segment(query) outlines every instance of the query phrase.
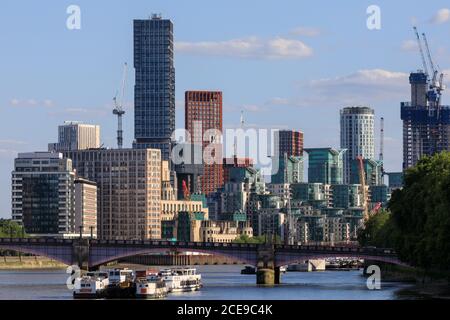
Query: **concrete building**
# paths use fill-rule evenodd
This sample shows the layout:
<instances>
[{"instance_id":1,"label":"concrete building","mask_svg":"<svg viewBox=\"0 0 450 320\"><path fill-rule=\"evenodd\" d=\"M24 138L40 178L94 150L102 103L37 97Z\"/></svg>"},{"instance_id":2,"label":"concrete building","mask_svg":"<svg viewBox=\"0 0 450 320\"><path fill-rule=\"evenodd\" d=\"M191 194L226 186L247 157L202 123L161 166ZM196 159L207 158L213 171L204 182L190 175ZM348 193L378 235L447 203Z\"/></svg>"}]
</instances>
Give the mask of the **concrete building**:
<instances>
[{"instance_id":1,"label":"concrete building","mask_svg":"<svg viewBox=\"0 0 450 320\"><path fill-rule=\"evenodd\" d=\"M58 127L58 143L51 143L47 146L49 151L54 151L58 152L91 149L100 148L100 126L94 125L84 124L80 122L67 121L62 125Z\"/></svg>"},{"instance_id":2,"label":"concrete building","mask_svg":"<svg viewBox=\"0 0 450 320\"><path fill-rule=\"evenodd\" d=\"M185 91L185 128L188 133L187 142L202 146L203 151L204 169L203 175L200 178L200 192L206 195L216 191L223 186L223 170L222 166L223 158L222 134L223 130L222 99L222 92L218 91Z\"/></svg>"},{"instance_id":3,"label":"concrete building","mask_svg":"<svg viewBox=\"0 0 450 320\"><path fill-rule=\"evenodd\" d=\"M102 239L117 240L161 239L161 151L157 149L97 149L65 152L65 157L72 159L74 168L79 176L92 181L96 183L98 188L98 237Z\"/></svg>"},{"instance_id":4,"label":"concrete building","mask_svg":"<svg viewBox=\"0 0 450 320\"><path fill-rule=\"evenodd\" d=\"M312 183L335 184L342 184L344 180L344 156L347 150L336 150L332 148L308 148L303 150L308 153L308 182Z\"/></svg>"},{"instance_id":5,"label":"concrete building","mask_svg":"<svg viewBox=\"0 0 450 320\"><path fill-rule=\"evenodd\" d=\"M204 174L204 168L202 150L202 146L190 143L178 143L174 145L173 153L179 158L175 160L172 156L172 163L175 163L174 168L176 175L177 196L180 200L183 196L183 182L185 182L191 193L200 193L201 191L200 187L201 183L200 177Z\"/></svg>"},{"instance_id":6,"label":"concrete building","mask_svg":"<svg viewBox=\"0 0 450 320\"><path fill-rule=\"evenodd\" d=\"M213 221L210 220L206 221L202 221L200 230L201 240L203 242L213 242L230 243L232 242L242 235L253 237L253 230L249 222L229 221Z\"/></svg>"},{"instance_id":7,"label":"concrete building","mask_svg":"<svg viewBox=\"0 0 450 320\"><path fill-rule=\"evenodd\" d=\"M74 183L75 183L75 225L76 231L82 234L83 237L90 237L97 238L97 187L96 183L82 178L77 178Z\"/></svg>"},{"instance_id":8,"label":"concrete building","mask_svg":"<svg viewBox=\"0 0 450 320\"><path fill-rule=\"evenodd\" d=\"M135 70L134 115L134 139L133 148L143 149L150 148L161 150L162 160L169 160L171 151L171 136L175 129L175 79L174 56L173 24L169 19L162 19L159 15L152 15L150 19L134 20L134 66Z\"/></svg>"},{"instance_id":9,"label":"concrete building","mask_svg":"<svg viewBox=\"0 0 450 320\"><path fill-rule=\"evenodd\" d=\"M274 148L276 153L275 155L280 157L284 157L285 153L289 157L293 156L294 157L302 157L303 155L304 136L303 132L299 131L291 130L280 130L275 133L275 143Z\"/></svg>"},{"instance_id":10,"label":"concrete building","mask_svg":"<svg viewBox=\"0 0 450 320\"><path fill-rule=\"evenodd\" d=\"M12 173L12 220L24 225L26 233L31 235L64 237L73 235L77 232L75 218L75 172L72 167L72 161L69 159L65 159L61 153L43 152L35 152L31 153L20 153L14 162L14 170Z\"/></svg>"},{"instance_id":11,"label":"concrete building","mask_svg":"<svg viewBox=\"0 0 450 320\"><path fill-rule=\"evenodd\" d=\"M428 89L432 81L423 71L410 73L409 81L411 86L411 102L401 102L401 118L403 122L403 169L409 168L417 164L420 159L425 156L429 156L442 151L450 151L450 106L445 106L441 105L441 93L435 89Z\"/></svg>"},{"instance_id":12,"label":"concrete building","mask_svg":"<svg viewBox=\"0 0 450 320\"><path fill-rule=\"evenodd\" d=\"M375 159L374 126L374 110L368 107L348 107L340 110L340 117L341 129L340 133L341 149L346 149L347 151L344 156L344 183L350 183L350 178L352 174L352 161L361 155L364 159Z\"/></svg>"}]
</instances>

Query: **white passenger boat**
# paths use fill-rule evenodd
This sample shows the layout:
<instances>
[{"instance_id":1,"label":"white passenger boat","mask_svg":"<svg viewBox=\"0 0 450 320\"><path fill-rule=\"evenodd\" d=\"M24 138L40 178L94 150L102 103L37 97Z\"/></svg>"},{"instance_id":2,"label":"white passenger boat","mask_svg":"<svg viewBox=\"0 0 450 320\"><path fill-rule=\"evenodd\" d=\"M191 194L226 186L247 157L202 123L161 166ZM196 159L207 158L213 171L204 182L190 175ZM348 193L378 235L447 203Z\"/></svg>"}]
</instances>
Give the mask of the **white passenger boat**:
<instances>
[{"instance_id":1,"label":"white passenger boat","mask_svg":"<svg viewBox=\"0 0 450 320\"><path fill-rule=\"evenodd\" d=\"M201 279L201 275L196 273L196 268L178 268L172 270L168 269L164 269L160 271L159 275L166 284L169 292L188 292L195 291L199 290L202 286Z\"/></svg>"},{"instance_id":2,"label":"white passenger boat","mask_svg":"<svg viewBox=\"0 0 450 320\"><path fill-rule=\"evenodd\" d=\"M165 282L162 278L157 275L153 275L145 279L140 279L136 280L136 298L147 298L154 299L163 298L167 296L169 290Z\"/></svg>"},{"instance_id":3,"label":"white passenger boat","mask_svg":"<svg viewBox=\"0 0 450 320\"><path fill-rule=\"evenodd\" d=\"M105 296L106 290L109 284L108 273L99 271L101 272L89 272L85 275L81 277L76 279L75 284L74 290L73 294L74 298L100 298Z\"/></svg>"}]
</instances>

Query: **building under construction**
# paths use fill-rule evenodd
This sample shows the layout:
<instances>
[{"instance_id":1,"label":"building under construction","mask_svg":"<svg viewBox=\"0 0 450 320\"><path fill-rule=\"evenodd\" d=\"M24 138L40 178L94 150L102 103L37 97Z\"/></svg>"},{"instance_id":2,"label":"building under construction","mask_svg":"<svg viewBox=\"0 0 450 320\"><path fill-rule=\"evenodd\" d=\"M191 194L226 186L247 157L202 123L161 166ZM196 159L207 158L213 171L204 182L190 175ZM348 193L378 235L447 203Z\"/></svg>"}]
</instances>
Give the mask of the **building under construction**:
<instances>
[{"instance_id":1,"label":"building under construction","mask_svg":"<svg viewBox=\"0 0 450 320\"><path fill-rule=\"evenodd\" d=\"M432 155L441 151L450 150L450 106L443 106L441 103L442 92L445 88L443 81L444 74L439 72L435 67L430 52L425 34L422 34L422 39L425 46L428 58L428 64L427 64L421 40L416 28L414 28L418 42L424 69L410 74L409 81L411 85L411 102L401 102L401 118L403 121L403 170L415 165L422 157Z\"/></svg>"}]
</instances>

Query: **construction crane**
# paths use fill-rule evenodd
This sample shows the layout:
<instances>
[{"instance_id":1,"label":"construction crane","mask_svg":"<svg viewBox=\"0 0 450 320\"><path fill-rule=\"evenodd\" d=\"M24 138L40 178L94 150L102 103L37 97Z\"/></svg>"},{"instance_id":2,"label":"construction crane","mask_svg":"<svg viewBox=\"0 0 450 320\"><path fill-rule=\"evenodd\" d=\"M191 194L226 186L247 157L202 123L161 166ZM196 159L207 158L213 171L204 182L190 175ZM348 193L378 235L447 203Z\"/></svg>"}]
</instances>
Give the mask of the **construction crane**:
<instances>
[{"instance_id":1,"label":"construction crane","mask_svg":"<svg viewBox=\"0 0 450 320\"><path fill-rule=\"evenodd\" d=\"M381 117L380 122L380 147L379 160L381 168L381 182L384 183L384 177L385 173L384 166L384 117Z\"/></svg>"},{"instance_id":2,"label":"construction crane","mask_svg":"<svg viewBox=\"0 0 450 320\"><path fill-rule=\"evenodd\" d=\"M380 122L380 146L379 161L382 162L384 161L384 117L381 117Z\"/></svg>"},{"instance_id":3,"label":"construction crane","mask_svg":"<svg viewBox=\"0 0 450 320\"><path fill-rule=\"evenodd\" d=\"M184 198L186 201L190 201L191 199L190 191L186 183L186 180L183 180L182 183L183 192Z\"/></svg>"},{"instance_id":4,"label":"construction crane","mask_svg":"<svg viewBox=\"0 0 450 320\"><path fill-rule=\"evenodd\" d=\"M438 88L439 86L439 84L437 80L438 71L436 69L433 62L427 39L425 33L422 33L422 35L426 50L427 50L427 54L431 69L431 70L433 73L433 77L431 81L430 88Z\"/></svg>"},{"instance_id":5,"label":"construction crane","mask_svg":"<svg viewBox=\"0 0 450 320\"><path fill-rule=\"evenodd\" d=\"M291 211L291 196L290 185L288 179L288 157L287 153L284 153L284 180L285 184L288 184L288 190L286 206L287 210L287 225L286 230L285 243L288 245L294 245L295 240L296 230L294 218Z\"/></svg>"},{"instance_id":6,"label":"construction crane","mask_svg":"<svg viewBox=\"0 0 450 320\"><path fill-rule=\"evenodd\" d=\"M368 194L366 182L366 181L363 158L362 156L358 156L357 158L359 166L359 174L360 182L362 190L362 194L363 200L362 198L364 212L363 210L364 223L365 222L369 219Z\"/></svg>"},{"instance_id":7,"label":"construction crane","mask_svg":"<svg viewBox=\"0 0 450 320\"><path fill-rule=\"evenodd\" d=\"M117 116L118 120L117 137L117 141L118 149L122 149L123 145L123 139L122 120L122 116L126 113L123 109L124 98L126 82L127 70L127 63L124 64L120 97L118 98L118 94L113 98L114 104L113 114Z\"/></svg>"},{"instance_id":8,"label":"construction crane","mask_svg":"<svg viewBox=\"0 0 450 320\"><path fill-rule=\"evenodd\" d=\"M414 29L420 51L422 60L423 68L424 66L424 71L427 77L427 79L429 75L427 66L424 53L423 50L422 45L417 28L415 25L413 28Z\"/></svg>"}]
</instances>

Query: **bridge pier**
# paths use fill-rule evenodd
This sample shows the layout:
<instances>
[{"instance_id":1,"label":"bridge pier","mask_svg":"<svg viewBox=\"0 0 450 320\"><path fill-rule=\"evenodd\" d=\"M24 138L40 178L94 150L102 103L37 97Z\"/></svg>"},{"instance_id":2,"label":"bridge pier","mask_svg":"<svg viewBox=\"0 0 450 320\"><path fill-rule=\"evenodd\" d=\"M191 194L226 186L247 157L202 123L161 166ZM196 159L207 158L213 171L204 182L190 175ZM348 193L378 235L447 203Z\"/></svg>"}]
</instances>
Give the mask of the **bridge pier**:
<instances>
[{"instance_id":1,"label":"bridge pier","mask_svg":"<svg viewBox=\"0 0 450 320\"><path fill-rule=\"evenodd\" d=\"M276 284L280 284L280 268L275 266L274 260L275 258L274 244L260 244L257 249L257 264L256 281L258 285L263 285L272 286Z\"/></svg>"},{"instance_id":2,"label":"bridge pier","mask_svg":"<svg viewBox=\"0 0 450 320\"><path fill-rule=\"evenodd\" d=\"M72 251L73 263L76 263L80 269L89 271L90 270L89 261L89 254L90 248L89 239L78 239L73 241Z\"/></svg>"}]
</instances>

